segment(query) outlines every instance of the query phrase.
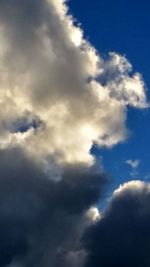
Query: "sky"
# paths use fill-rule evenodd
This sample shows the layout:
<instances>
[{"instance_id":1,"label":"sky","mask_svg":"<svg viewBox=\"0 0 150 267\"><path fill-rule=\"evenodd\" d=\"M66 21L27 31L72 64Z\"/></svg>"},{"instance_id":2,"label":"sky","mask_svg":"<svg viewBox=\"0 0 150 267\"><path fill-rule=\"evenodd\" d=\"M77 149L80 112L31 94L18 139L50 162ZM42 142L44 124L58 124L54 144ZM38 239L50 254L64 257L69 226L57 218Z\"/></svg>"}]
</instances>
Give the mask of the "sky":
<instances>
[{"instance_id":1,"label":"sky","mask_svg":"<svg viewBox=\"0 0 150 267\"><path fill-rule=\"evenodd\" d=\"M125 55L132 64L134 69L142 74L146 86L148 101L150 95L149 91L150 83L149 70L150 72L149 53L150 42L149 33L150 22L149 13L150 5L148 1L118 1L120 0L112 1L81 1L78 0L74 1L69 1L69 6L77 21L81 23L86 37L96 48L102 55L106 56L111 50L121 54ZM127 126L130 132L129 134L129 138L123 143L113 147L109 150L105 149L100 149L96 147L93 148L93 153L102 158L103 165L114 178L114 184L112 185L113 189L123 181L129 180L134 178L149 181L150 177L149 168L150 129L148 125L150 118L150 114L149 109L140 111L136 109L128 108ZM136 169L134 172L131 165L126 163L127 160L139 160L139 164Z\"/></svg>"},{"instance_id":2,"label":"sky","mask_svg":"<svg viewBox=\"0 0 150 267\"><path fill-rule=\"evenodd\" d=\"M148 122L150 117L149 104L149 61L148 54L150 42L148 34L150 21L149 14L149 4L145 1L106 1L24 0L0 0L0 7L0 267L117 267L136 266L149 267L150 263L149 247L150 243L150 190L149 145L150 131Z\"/></svg>"}]
</instances>

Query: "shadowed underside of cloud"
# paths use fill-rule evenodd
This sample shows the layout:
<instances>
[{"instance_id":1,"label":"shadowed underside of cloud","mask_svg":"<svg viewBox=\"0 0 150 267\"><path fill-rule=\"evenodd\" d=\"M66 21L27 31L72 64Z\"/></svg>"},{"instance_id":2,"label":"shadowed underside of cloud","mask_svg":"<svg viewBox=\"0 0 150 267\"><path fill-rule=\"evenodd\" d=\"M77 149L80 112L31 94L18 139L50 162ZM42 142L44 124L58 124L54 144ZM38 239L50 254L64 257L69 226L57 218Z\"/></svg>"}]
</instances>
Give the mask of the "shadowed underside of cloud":
<instances>
[{"instance_id":1,"label":"shadowed underside of cloud","mask_svg":"<svg viewBox=\"0 0 150 267\"><path fill-rule=\"evenodd\" d=\"M126 58L113 52L109 54L107 60L103 59L91 44L84 39L83 32L80 27L74 25L74 18L69 14L65 1L61 0L0 0L0 7L0 171L0 267L84 267L87 263L87 267L108 266L121 266L130 259L133 267L135 262L132 257L139 249L142 254L138 253L137 258L142 266L149 266L148 261L149 228L148 224L149 212L149 185L139 184L140 189L132 188L132 184L115 192L108 208L101 217L96 207L103 194L108 179L97 166L96 161L89 151L94 143L100 146L110 147L122 141L129 135L125 125L128 105L135 108L144 108L148 106L146 100L144 83L139 73L133 73L131 65ZM141 247L145 237L145 245Z\"/></svg>"},{"instance_id":2,"label":"shadowed underside of cloud","mask_svg":"<svg viewBox=\"0 0 150 267\"><path fill-rule=\"evenodd\" d=\"M96 267L118 266L127 267L125 266L134 267L139 266L148 267L150 263L150 256L149 252L150 240L150 184L145 183L140 181L132 181L122 186L117 190L115 191L108 207L104 213L101 219L95 226L90 228L87 232L84 237L85 246L89 249L89 256L86 264L84 266L89 267L95 266Z\"/></svg>"},{"instance_id":3,"label":"shadowed underside of cloud","mask_svg":"<svg viewBox=\"0 0 150 267\"><path fill-rule=\"evenodd\" d=\"M19 149L13 149L0 151L0 266L6 266L10 263L21 264L18 266L50 266L71 266L71 258L74 257L79 266L80 258L85 257L79 241L83 231L91 222L86 214L90 207L96 204L103 190L106 178L101 172L93 172L87 167L80 165L64 167L63 172L62 179L56 182L51 180L46 177L34 161L29 158ZM79 254L77 258L76 254Z\"/></svg>"},{"instance_id":4,"label":"shadowed underside of cloud","mask_svg":"<svg viewBox=\"0 0 150 267\"><path fill-rule=\"evenodd\" d=\"M59 181L53 181L46 176L36 162L24 154L24 152L17 148L15 149L0 150L0 172L1 176L0 183L0 266L19 267L37 266L85 267L100 266L104 267L109 266L149 266L150 259L149 254L150 232L150 207L149 203L150 199L150 185L146 183L138 181L133 181L119 187L113 194L108 207L97 221L93 221L89 215L92 206L96 204L103 194L107 179L105 175L84 165L64 166L62 173L62 179Z\"/></svg>"}]
</instances>

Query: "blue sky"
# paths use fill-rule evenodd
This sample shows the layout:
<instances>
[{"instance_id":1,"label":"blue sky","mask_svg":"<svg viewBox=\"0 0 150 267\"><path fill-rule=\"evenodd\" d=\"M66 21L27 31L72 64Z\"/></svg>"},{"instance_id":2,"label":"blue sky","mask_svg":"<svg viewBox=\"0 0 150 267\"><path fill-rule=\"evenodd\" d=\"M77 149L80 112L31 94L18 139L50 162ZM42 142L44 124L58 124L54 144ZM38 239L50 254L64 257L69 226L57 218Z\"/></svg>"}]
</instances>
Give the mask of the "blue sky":
<instances>
[{"instance_id":1,"label":"blue sky","mask_svg":"<svg viewBox=\"0 0 150 267\"><path fill-rule=\"evenodd\" d=\"M149 14L150 6L150 1L116 0L0 0L0 242L0 267L25 267L29 266L44 267L50 266L73 267L125 267L150 267L150 257L149 251L150 243L150 172L149 163L150 129L149 125L150 111L147 107L150 102L149 53L150 42L149 38L150 18ZM146 99L143 79L147 89L148 103ZM72 16L69 16L67 5L69 5ZM112 178L109 183L108 175ZM93 141L100 146L93 145ZM125 125L129 130L128 135Z\"/></svg>"},{"instance_id":2,"label":"blue sky","mask_svg":"<svg viewBox=\"0 0 150 267\"><path fill-rule=\"evenodd\" d=\"M70 11L81 25L84 30L85 36L96 48L104 57L108 52L113 51L125 55L132 64L135 72L137 71L141 73L147 88L147 95L149 100L150 77L149 75L150 69L149 53L150 41L149 31L150 25L150 18L149 14L150 6L150 1L122 1L118 0L114 1L109 0L105 1L104 0L100 1L96 0L91 1L79 0L74 1L69 0ZM140 179L150 181L149 157L150 141L150 129L149 125L150 117L150 110L145 110L129 109L128 112L127 125L130 132L130 137L122 144L120 144L110 149L102 149L100 150L95 146L92 151L98 156L102 157L103 166L113 178L113 183L112 188L116 187L123 182L134 179ZM130 165L125 162L130 159L140 161L138 167L134 170Z\"/></svg>"}]
</instances>

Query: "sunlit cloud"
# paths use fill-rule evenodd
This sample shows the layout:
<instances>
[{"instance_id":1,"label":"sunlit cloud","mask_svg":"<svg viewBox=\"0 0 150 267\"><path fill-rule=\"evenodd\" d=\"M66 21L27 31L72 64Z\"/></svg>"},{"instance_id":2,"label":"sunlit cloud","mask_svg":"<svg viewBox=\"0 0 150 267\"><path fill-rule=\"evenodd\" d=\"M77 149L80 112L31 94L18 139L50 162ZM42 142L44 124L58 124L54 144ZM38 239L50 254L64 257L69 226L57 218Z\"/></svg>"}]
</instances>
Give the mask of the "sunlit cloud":
<instances>
[{"instance_id":1,"label":"sunlit cloud","mask_svg":"<svg viewBox=\"0 0 150 267\"><path fill-rule=\"evenodd\" d=\"M143 108L147 107L145 92L145 86L140 74L132 72L132 66L125 57L115 53L110 53L105 61L92 45L83 38L83 31L79 25L75 26L73 17L69 14L68 9L64 1L42 1L34 0L31 2L27 1L21 4L16 0L14 2L8 1L2 1L0 5L0 37L2 41L0 47L0 67L1 71L0 82L0 110L1 114L0 123L0 147L12 147L19 144L25 150L36 157L39 161L46 160L50 155L54 155L59 164L66 162L70 163L79 162L93 164L94 159L90 152L93 142L101 146L111 147L125 140L128 136L128 132L126 128L126 123L127 107ZM40 122L38 127L31 126L26 128L27 133L19 132L12 132L12 128L15 128L16 122L20 120L30 121L33 118ZM25 11L30 9L30 13Z\"/></svg>"}]
</instances>

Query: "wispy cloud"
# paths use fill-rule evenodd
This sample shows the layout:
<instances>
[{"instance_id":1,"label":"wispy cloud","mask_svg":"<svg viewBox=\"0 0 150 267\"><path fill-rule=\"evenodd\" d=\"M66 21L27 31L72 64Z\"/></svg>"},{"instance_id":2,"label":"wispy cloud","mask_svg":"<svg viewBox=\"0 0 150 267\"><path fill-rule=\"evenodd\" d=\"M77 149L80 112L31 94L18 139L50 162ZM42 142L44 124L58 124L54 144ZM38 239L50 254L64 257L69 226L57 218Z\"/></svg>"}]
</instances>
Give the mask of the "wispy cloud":
<instances>
[{"instance_id":1,"label":"wispy cloud","mask_svg":"<svg viewBox=\"0 0 150 267\"><path fill-rule=\"evenodd\" d=\"M138 159L134 160L128 159L130 160L126 160L126 163L134 169L138 168L139 164L140 164L140 160Z\"/></svg>"}]
</instances>

